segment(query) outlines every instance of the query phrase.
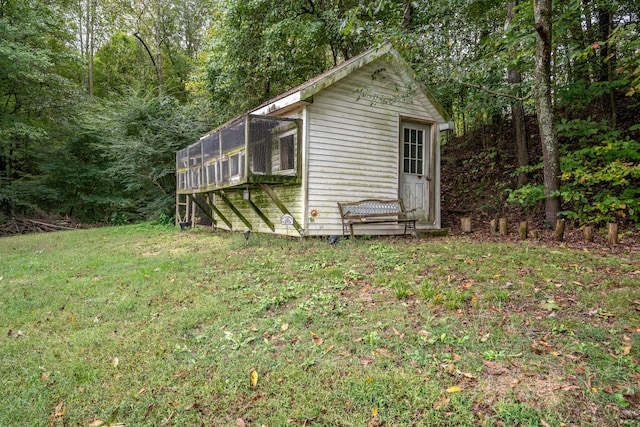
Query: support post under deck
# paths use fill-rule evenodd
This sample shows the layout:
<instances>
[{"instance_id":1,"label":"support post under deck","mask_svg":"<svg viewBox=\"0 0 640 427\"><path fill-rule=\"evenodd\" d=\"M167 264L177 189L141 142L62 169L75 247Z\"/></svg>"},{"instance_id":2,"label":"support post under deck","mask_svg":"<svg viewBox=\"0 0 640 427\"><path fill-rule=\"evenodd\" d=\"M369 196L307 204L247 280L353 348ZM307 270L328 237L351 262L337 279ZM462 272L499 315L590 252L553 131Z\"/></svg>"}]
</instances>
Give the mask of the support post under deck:
<instances>
[{"instance_id":1,"label":"support post under deck","mask_svg":"<svg viewBox=\"0 0 640 427\"><path fill-rule=\"evenodd\" d=\"M230 230L232 229L232 225L230 221L225 217L215 205L213 202L209 201L207 203L208 205L223 222L228 226Z\"/></svg>"},{"instance_id":2,"label":"support post under deck","mask_svg":"<svg viewBox=\"0 0 640 427\"><path fill-rule=\"evenodd\" d=\"M260 182L260 186L265 192L272 200L284 215L285 214L291 215L293 219L293 225L296 230L302 235L303 229L284 204L278 197L277 195L269 185Z\"/></svg>"},{"instance_id":3,"label":"support post under deck","mask_svg":"<svg viewBox=\"0 0 640 427\"><path fill-rule=\"evenodd\" d=\"M253 226L252 225L242 214L233 204L226 196L222 191L218 191L220 192L216 193L223 201L236 215L248 228L250 230L252 230Z\"/></svg>"},{"instance_id":4,"label":"support post under deck","mask_svg":"<svg viewBox=\"0 0 640 427\"><path fill-rule=\"evenodd\" d=\"M256 213L271 230L273 232L275 231L275 227L273 223L259 208L253 201L249 200L247 200L248 203Z\"/></svg>"},{"instance_id":5,"label":"support post under deck","mask_svg":"<svg viewBox=\"0 0 640 427\"><path fill-rule=\"evenodd\" d=\"M207 208L198 200L197 195L195 195L189 194L188 196L190 200L192 200L193 203L198 206L203 213L205 215L211 220L214 227L217 223L216 219L209 213Z\"/></svg>"}]
</instances>

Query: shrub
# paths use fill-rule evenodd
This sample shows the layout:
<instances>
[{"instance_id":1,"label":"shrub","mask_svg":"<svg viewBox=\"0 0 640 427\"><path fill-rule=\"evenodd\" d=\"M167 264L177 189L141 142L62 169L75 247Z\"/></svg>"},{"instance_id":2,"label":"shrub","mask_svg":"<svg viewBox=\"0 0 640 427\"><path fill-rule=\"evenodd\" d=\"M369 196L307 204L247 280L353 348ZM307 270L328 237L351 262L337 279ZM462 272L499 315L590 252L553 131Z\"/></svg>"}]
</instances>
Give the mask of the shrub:
<instances>
[{"instance_id":1,"label":"shrub","mask_svg":"<svg viewBox=\"0 0 640 427\"><path fill-rule=\"evenodd\" d=\"M603 123L598 123L591 120L563 120L558 126L559 137L576 138L582 148L565 154L561 160L561 188L559 192L566 209L561 214L582 224L628 219L640 225L640 143L622 135L619 131L611 129Z\"/></svg>"},{"instance_id":2,"label":"shrub","mask_svg":"<svg viewBox=\"0 0 640 427\"><path fill-rule=\"evenodd\" d=\"M515 190L507 189L507 201L521 206L526 210L531 210L541 201L545 199L544 188L543 184L527 184Z\"/></svg>"}]
</instances>

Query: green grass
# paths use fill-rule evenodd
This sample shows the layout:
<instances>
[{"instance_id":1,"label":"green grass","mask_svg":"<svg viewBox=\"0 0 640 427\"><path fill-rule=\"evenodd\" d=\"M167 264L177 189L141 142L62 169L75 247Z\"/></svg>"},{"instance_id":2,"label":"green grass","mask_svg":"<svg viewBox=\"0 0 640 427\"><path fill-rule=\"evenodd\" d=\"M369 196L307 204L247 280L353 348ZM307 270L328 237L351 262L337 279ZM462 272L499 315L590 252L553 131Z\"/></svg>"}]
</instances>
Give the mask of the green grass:
<instances>
[{"instance_id":1,"label":"green grass","mask_svg":"<svg viewBox=\"0 0 640 427\"><path fill-rule=\"evenodd\" d=\"M491 426L512 425L636 425L640 410L640 310L640 256L636 253L612 256L530 243L478 243L465 238L380 238L341 240L335 247L320 239L288 240L268 235L252 235L247 247L242 235L141 225L12 237L0 240L0 426L83 426L103 424L235 426L241 418L247 426L316 425L364 426L369 425ZM249 373L254 368L259 374L257 386L251 387Z\"/></svg>"}]
</instances>

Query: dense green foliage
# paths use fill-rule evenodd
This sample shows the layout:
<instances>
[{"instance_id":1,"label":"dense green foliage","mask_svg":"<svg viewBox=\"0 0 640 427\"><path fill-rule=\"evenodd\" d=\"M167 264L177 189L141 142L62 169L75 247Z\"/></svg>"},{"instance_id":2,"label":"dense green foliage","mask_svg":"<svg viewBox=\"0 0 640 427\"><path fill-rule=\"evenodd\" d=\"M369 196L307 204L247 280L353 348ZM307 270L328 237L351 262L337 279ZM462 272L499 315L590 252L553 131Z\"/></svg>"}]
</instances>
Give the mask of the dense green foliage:
<instances>
[{"instance_id":1,"label":"dense green foliage","mask_svg":"<svg viewBox=\"0 0 640 427\"><path fill-rule=\"evenodd\" d=\"M105 108L105 119L95 124L105 129L102 139L112 163L108 171L113 179L120 183L123 196L118 222L139 218L157 218L162 214L167 215L172 212L175 201L175 152L197 139L206 129L187 105L180 105L176 99L171 97L139 96L131 95Z\"/></svg>"},{"instance_id":2,"label":"dense green foliage","mask_svg":"<svg viewBox=\"0 0 640 427\"><path fill-rule=\"evenodd\" d=\"M563 157L562 174L561 178L564 183L561 193L563 199L571 209L566 213L568 218L576 219L581 223L615 222L617 220L627 218L640 225L640 142L622 136L620 131L611 130L606 124L576 121L568 122L563 121L558 127L560 134L578 141L583 148L568 152Z\"/></svg>"},{"instance_id":3,"label":"dense green foliage","mask_svg":"<svg viewBox=\"0 0 640 427\"><path fill-rule=\"evenodd\" d=\"M640 226L640 143L628 137L623 137L620 131L611 129L606 123L575 119L570 121L563 120L558 125L559 136L566 141L561 167L562 172L561 179L563 184L560 193L566 208L562 213L564 217L576 221L578 225L595 224L607 222L629 221ZM544 192L541 184L529 184L509 192L508 199L526 209L531 209L544 198Z\"/></svg>"},{"instance_id":4,"label":"dense green foliage","mask_svg":"<svg viewBox=\"0 0 640 427\"><path fill-rule=\"evenodd\" d=\"M9 216L41 212L70 216L85 222L121 221L172 215L173 171L172 152L211 128L377 44L390 40L455 119L457 135L478 134L485 150L506 150L486 135L485 128L503 123L529 122L534 116L534 59L536 34L533 24L533 1L460 0L428 2L401 0L250 0L161 0L124 2L117 0L57 0L35 1L0 0L0 221ZM561 194L565 215L582 223L622 218L637 223L640 204L637 155L640 79L639 6L632 0L579 2L556 2L553 12L552 93L561 148ZM541 203L540 178L539 137L536 132L526 135L523 143L530 154L518 182L508 183L511 199L530 209ZM512 158L515 142L499 158ZM516 164L503 164L503 168L514 169ZM517 189L526 176L527 186ZM515 116L517 106L524 116Z\"/></svg>"},{"instance_id":5,"label":"dense green foliage","mask_svg":"<svg viewBox=\"0 0 640 427\"><path fill-rule=\"evenodd\" d=\"M77 98L78 93L74 78L80 67L67 43L70 34L65 30L63 16L50 2L28 1L2 1L0 5L0 216L18 208L32 206L35 202L32 197L36 191L23 183L31 177L39 175L39 161L42 150L50 146L58 139L71 132L75 123L74 116L79 105Z\"/></svg>"}]
</instances>

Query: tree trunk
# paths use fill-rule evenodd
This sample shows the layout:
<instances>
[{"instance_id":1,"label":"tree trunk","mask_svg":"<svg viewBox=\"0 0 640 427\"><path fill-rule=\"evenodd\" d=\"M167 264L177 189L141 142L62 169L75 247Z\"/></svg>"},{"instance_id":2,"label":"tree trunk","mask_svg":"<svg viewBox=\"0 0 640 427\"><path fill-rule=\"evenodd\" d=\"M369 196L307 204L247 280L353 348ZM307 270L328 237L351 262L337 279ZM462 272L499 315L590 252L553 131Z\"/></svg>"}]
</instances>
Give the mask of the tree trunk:
<instances>
[{"instance_id":1,"label":"tree trunk","mask_svg":"<svg viewBox=\"0 0 640 427\"><path fill-rule=\"evenodd\" d=\"M560 197L555 193L559 188L559 177L560 173L558 143L553 122L552 100L551 93L551 74L552 28L552 0L534 0L534 13L535 29L537 34L536 39L535 71L534 80L534 91L536 103L536 109L543 154L543 168L545 195L545 217L550 226L555 229L556 223L561 206Z\"/></svg>"},{"instance_id":2,"label":"tree trunk","mask_svg":"<svg viewBox=\"0 0 640 427\"><path fill-rule=\"evenodd\" d=\"M527 144L526 127L525 113L523 105L521 101L513 101L511 105L512 120L514 133L514 138L516 157L516 166L519 168L525 167L529 165L529 157ZM516 69L509 67L507 71L508 84L514 85L522 83L522 78L520 72ZM514 0L507 3L507 25L511 25L515 14L515 8L520 1ZM517 186L521 187L526 183L527 173L519 170L517 180ZM516 55L516 52L512 51L511 56L513 59Z\"/></svg>"},{"instance_id":3,"label":"tree trunk","mask_svg":"<svg viewBox=\"0 0 640 427\"><path fill-rule=\"evenodd\" d=\"M409 0L404 0L403 3L402 9L403 13L403 29L408 32L410 32L412 27L412 8L411 1Z\"/></svg>"},{"instance_id":4,"label":"tree trunk","mask_svg":"<svg viewBox=\"0 0 640 427\"><path fill-rule=\"evenodd\" d=\"M514 142L516 157L516 166L520 169L529 166L529 156L527 143L526 120L525 110L521 101L516 101L511 104L511 109L514 137ZM522 82L520 72L510 69L508 73L509 84L518 84ZM522 187L527 182L527 173L519 169L517 179L517 186Z\"/></svg>"},{"instance_id":5,"label":"tree trunk","mask_svg":"<svg viewBox=\"0 0 640 427\"><path fill-rule=\"evenodd\" d=\"M613 87L615 63L615 49L605 42L600 48L601 71L599 80L602 82L608 82L609 86L609 93L606 93L601 96L601 101L604 115L614 129L617 121L616 116L615 89ZM598 35L600 40L607 40L613 30L613 13L606 7L598 7L598 19L599 23L598 27L599 33Z\"/></svg>"},{"instance_id":6,"label":"tree trunk","mask_svg":"<svg viewBox=\"0 0 640 427\"><path fill-rule=\"evenodd\" d=\"M162 95L163 80L162 59L161 48L162 50L163 29L162 16L161 1L157 0L157 10L155 35L156 51L156 68L158 83L158 94Z\"/></svg>"},{"instance_id":7,"label":"tree trunk","mask_svg":"<svg viewBox=\"0 0 640 427\"><path fill-rule=\"evenodd\" d=\"M523 168L529 165L529 157L527 143L525 110L522 104L520 101L511 105L512 118L513 122L515 147L517 164L517 168ZM517 178L517 186L522 187L527 182L527 174L525 171L519 170Z\"/></svg>"},{"instance_id":8,"label":"tree trunk","mask_svg":"<svg viewBox=\"0 0 640 427\"><path fill-rule=\"evenodd\" d=\"M89 0L87 21L87 43L88 52L87 50L88 68L88 91L90 96L93 96L94 90L94 64L95 42L95 30L96 8L96 0Z\"/></svg>"}]
</instances>

